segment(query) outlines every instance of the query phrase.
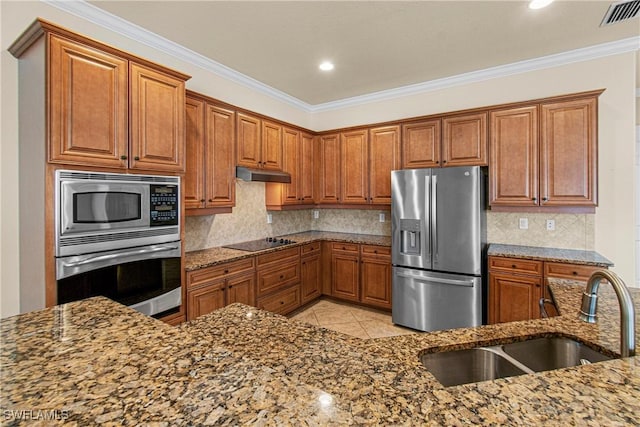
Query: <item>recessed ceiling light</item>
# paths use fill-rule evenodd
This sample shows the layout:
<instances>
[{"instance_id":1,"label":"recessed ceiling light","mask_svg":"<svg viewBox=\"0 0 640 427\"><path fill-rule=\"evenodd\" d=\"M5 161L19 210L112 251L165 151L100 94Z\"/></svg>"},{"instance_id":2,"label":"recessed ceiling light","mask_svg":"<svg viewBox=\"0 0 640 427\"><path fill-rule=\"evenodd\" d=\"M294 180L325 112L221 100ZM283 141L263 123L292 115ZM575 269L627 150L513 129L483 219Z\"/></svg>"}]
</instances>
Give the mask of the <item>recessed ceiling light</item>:
<instances>
[{"instance_id":1,"label":"recessed ceiling light","mask_svg":"<svg viewBox=\"0 0 640 427\"><path fill-rule=\"evenodd\" d=\"M319 65L319 69L323 71L330 71L334 69L334 65L332 62L328 61L324 61Z\"/></svg>"},{"instance_id":2,"label":"recessed ceiling light","mask_svg":"<svg viewBox=\"0 0 640 427\"><path fill-rule=\"evenodd\" d=\"M553 2L553 0L531 0L529 4L529 8L532 9L539 9L543 8L547 6Z\"/></svg>"}]
</instances>

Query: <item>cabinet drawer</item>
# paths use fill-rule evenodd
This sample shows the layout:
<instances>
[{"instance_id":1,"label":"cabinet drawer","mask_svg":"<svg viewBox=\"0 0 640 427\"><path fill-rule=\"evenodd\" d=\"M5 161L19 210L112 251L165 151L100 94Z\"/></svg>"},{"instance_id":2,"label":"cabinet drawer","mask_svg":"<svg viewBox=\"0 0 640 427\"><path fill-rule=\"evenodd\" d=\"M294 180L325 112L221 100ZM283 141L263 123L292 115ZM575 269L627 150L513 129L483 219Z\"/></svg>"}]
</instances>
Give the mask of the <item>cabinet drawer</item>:
<instances>
[{"instance_id":1,"label":"cabinet drawer","mask_svg":"<svg viewBox=\"0 0 640 427\"><path fill-rule=\"evenodd\" d=\"M282 250L257 256L257 266L260 268L271 263L276 262L283 262L288 261L288 258L297 258L300 254L300 248L298 247L291 248Z\"/></svg>"},{"instance_id":2,"label":"cabinet drawer","mask_svg":"<svg viewBox=\"0 0 640 427\"><path fill-rule=\"evenodd\" d=\"M296 285L278 292L270 296L258 299L258 308L279 314L286 314L298 308L300 304L300 289L299 285Z\"/></svg>"},{"instance_id":3,"label":"cabinet drawer","mask_svg":"<svg viewBox=\"0 0 640 427\"><path fill-rule=\"evenodd\" d=\"M542 275L542 262L540 261L529 260L517 258L493 257L489 257L489 267L491 270L533 275Z\"/></svg>"},{"instance_id":4,"label":"cabinet drawer","mask_svg":"<svg viewBox=\"0 0 640 427\"><path fill-rule=\"evenodd\" d=\"M258 287L257 293L259 297L274 291L293 284L299 283L300 279L300 263L297 261L284 264L278 264L275 268L267 270L259 270L257 275Z\"/></svg>"},{"instance_id":5,"label":"cabinet drawer","mask_svg":"<svg viewBox=\"0 0 640 427\"><path fill-rule=\"evenodd\" d=\"M332 243L331 247L333 251L343 251L354 252L358 252L359 248L359 244L347 243Z\"/></svg>"},{"instance_id":6,"label":"cabinet drawer","mask_svg":"<svg viewBox=\"0 0 640 427\"><path fill-rule=\"evenodd\" d=\"M567 278L572 279L582 280L587 281L593 272L602 269L606 269L606 267L599 267L595 266L571 264L567 263L545 262L544 271L545 277Z\"/></svg>"},{"instance_id":7,"label":"cabinet drawer","mask_svg":"<svg viewBox=\"0 0 640 427\"><path fill-rule=\"evenodd\" d=\"M309 254L315 253L319 251L320 251L321 243L319 242L313 242L302 246L301 251L302 256Z\"/></svg>"},{"instance_id":8,"label":"cabinet drawer","mask_svg":"<svg viewBox=\"0 0 640 427\"><path fill-rule=\"evenodd\" d=\"M255 268L255 257L250 257L241 260L225 263L188 272L187 273L187 284L188 288L192 288L202 285L202 284L222 277L226 277L237 273L253 271Z\"/></svg>"},{"instance_id":9,"label":"cabinet drawer","mask_svg":"<svg viewBox=\"0 0 640 427\"><path fill-rule=\"evenodd\" d=\"M385 246L365 245L361 245L361 254L364 256L391 256L391 248Z\"/></svg>"}]
</instances>

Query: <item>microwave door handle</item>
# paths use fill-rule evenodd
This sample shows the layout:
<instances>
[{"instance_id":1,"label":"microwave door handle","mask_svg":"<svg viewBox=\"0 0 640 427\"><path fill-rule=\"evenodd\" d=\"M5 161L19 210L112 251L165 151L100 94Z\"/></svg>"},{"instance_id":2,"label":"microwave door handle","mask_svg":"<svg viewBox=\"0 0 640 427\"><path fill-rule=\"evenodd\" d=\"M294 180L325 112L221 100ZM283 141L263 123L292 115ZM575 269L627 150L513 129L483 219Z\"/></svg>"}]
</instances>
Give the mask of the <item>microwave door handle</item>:
<instances>
[{"instance_id":1,"label":"microwave door handle","mask_svg":"<svg viewBox=\"0 0 640 427\"><path fill-rule=\"evenodd\" d=\"M110 260L116 258L154 253L179 249L179 246L158 246L160 247L146 248L136 250L126 251L118 251L120 252L91 257L87 257L79 261L73 262L65 262L63 263L65 267L75 267L92 263Z\"/></svg>"}]
</instances>

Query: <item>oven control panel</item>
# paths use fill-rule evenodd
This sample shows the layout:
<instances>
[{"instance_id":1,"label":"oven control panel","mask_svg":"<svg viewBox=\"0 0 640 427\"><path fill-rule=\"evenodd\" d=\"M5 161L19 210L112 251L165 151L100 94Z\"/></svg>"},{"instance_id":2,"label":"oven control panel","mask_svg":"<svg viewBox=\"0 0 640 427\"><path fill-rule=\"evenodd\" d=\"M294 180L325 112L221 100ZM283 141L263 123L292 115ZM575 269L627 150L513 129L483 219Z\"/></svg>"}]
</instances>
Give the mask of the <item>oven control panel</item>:
<instances>
[{"instance_id":1,"label":"oven control panel","mask_svg":"<svg viewBox=\"0 0 640 427\"><path fill-rule=\"evenodd\" d=\"M179 200L178 187L174 185L150 185L150 226L160 226L177 225L178 223L179 209Z\"/></svg>"}]
</instances>

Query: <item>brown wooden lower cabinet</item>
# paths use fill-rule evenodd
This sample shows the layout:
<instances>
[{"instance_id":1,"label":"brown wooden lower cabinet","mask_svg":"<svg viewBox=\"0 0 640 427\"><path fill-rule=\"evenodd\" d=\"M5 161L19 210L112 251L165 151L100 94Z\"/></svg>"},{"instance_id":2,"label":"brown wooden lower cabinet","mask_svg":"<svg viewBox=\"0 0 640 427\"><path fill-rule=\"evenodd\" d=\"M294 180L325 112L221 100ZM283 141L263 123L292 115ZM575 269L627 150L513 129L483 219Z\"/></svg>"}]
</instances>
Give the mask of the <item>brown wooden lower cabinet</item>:
<instances>
[{"instance_id":1,"label":"brown wooden lower cabinet","mask_svg":"<svg viewBox=\"0 0 640 427\"><path fill-rule=\"evenodd\" d=\"M358 244L333 244L331 259L332 279L332 296L342 299L356 301L360 301L359 289L360 285L359 252Z\"/></svg>"},{"instance_id":2,"label":"brown wooden lower cabinet","mask_svg":"<svg viewBox=\"0 0 640 427\"><path fill-rule=\"evenodd\" d=\"M346 300L358 302L368 305L386 309L391 308L391 264L390 247L371 245L333 243L331 257L331 289L333 297Z\"/></svg>"},{"instance_id":3,"label":"brown wooden lower cabinet","mask_svg":"<svg viewBox=\"0 0 640 427\"><path fill-rule=\"evenodd\" d=\"M191 320L235 302L239 302L249 305L255 305L255 290L256 286L255 273L255 257L243 259L187 272L186 278L187 284L187 319Z\"/></svg>"},{"instance_id":4,"label":"brown wooden lower cabinet","mask_svg":"<svg viewBox=\"0 0 640 427\"><path fill-rule=\"evenodd\" d=\"M286 314L301 306L301 274L300 247L295 247L262 255L256 256L257 272L257 307L279 314Z\"/></svg>"},{"instance_id":5,"label":"brown wooden lower cabinet","mask_svg":"<svg viewBox=\"0 0 640 427\"><path fill-rule=\"evenodd\" d=\"M361 245L361 292L360 301L363 303L383 308L391 308L391 263L390 248L377 246Z\"/></svg>"},{"instance_id":6,"label":"brown wooden lower cabinet","mask_svg":"<svg viewBox=\"0 0 640 427\"><path fill-rule=\"evenodd\" d=\"M283 315L288 313L294 310L300 306L300 286L293 286L277 292L271 295L258 300L258 308Z\"/></svg>"},{"instance_id":7,"label":"brown wooden lower cabinet","mask_svg":"<svg viewBox=\"0 0 640 427\"><path fill-rule=\"evenodd\" d=\"M322 279L321 246L320 242L314 242L302 247L301 268L301 304L305 304L321 296L322 292Z\"/></svg>"},{"instance_id":8,"label":"brown wooden lower cabinet","mask_svg":"<svg viewBox=\"0 0 640 427\"><path fill-rule=\"evenodd\" d=\"M547 279L552 278L572 279L577 281L586 282L593 272L604 267L558 262L551 262L509 257L489 256L489 299L488 320L490 324L522 320L536 319L541 317L540 310L540 298L551 299L547 284ZM553 307L547 305L546 310L551 315L557 314Z\"/></svg>"},{"instance_id":9,"label":"brown wooden lower cabinet","mask_svg":"<svg viewBox=\"0 0 640 427\"><path fill-rule=\"evenodd\" d=\"M521 276L497 273L490 273L490 287L491 303L492 307L489 314L489 323L499 323L540 318L539 301L542 296L542 278L531 276Z\"/></svg>"}]
</instances>

